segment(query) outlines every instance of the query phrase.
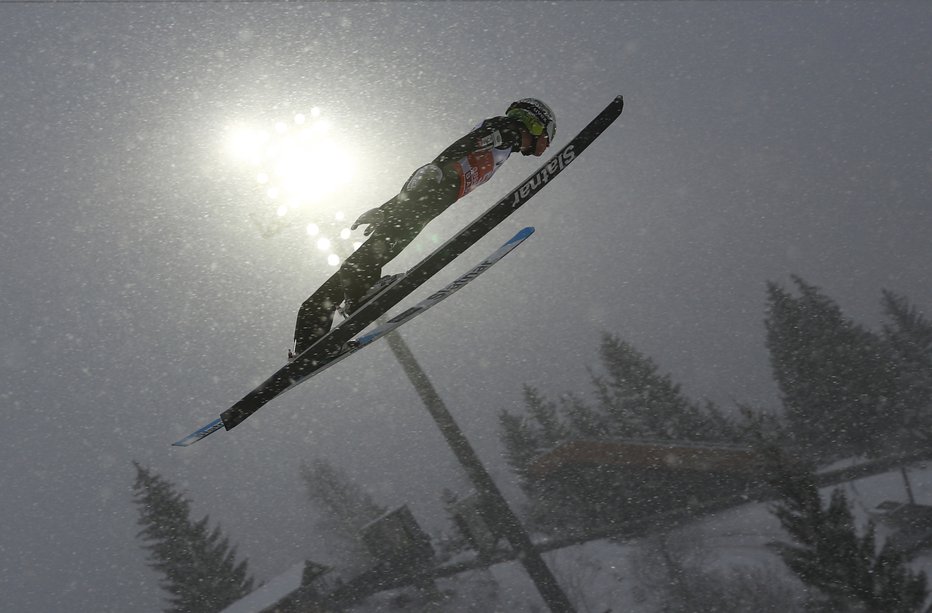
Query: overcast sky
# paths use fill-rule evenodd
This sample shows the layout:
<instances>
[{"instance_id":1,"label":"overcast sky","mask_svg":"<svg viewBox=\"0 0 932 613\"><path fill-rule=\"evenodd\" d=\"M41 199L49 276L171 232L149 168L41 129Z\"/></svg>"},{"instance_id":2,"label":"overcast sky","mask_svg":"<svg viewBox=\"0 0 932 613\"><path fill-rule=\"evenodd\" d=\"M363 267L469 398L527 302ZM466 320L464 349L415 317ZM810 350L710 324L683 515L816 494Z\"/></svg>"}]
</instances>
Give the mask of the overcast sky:
<instances>
[{"instance_id":1,"label":"overcast sky","mask_svg":"<svg viewBox=\"0 0 932 613\"><path fill-rule=\"evenodd\" d=\"M0 435L0 608L12 611L157 611L162 603L156 575L145 567L131 497L134 458L176 483L230 534L261 580L305 558L325 561L298 478L299 463L319 456L344 466L388 506L409 502L422 524L444 525L436 502L444 485L465 493L469 488L386 345L371 347L275 402L240 427L183 450L168 445L226 408L284 363L298 305L332 272L303 225L357 215L394 195L410 173L484 118L502 113L513 99L536 95L551 105L559 119L557 144L563 144L619 93L627 101L622 118L549 187L414 297L438 288L527 224L538 232L514 254L457 295L404 329L404 336L504 489L515 487L499 456L497 413L521 408L522 384L537 385L547 395L588 390L586 367L596 367L599 335L611 331L649 355L694 398L778 408L763 342L765 283L800 275L839 301L846 314L878 327L880 289L902 293L931 315L932 45L932 5L919 2L508 3L3 3L0 7L0 404L4 420ZM271 127L314 112L330 122L330 137L354 172L274 237L263 238L253 221L277 218L265 186L229 154L230 126ZM537 160L516 156L487 184L438 218L388 272L400 270L471 220L536 168Z\"/></svg>"}]
</instances>

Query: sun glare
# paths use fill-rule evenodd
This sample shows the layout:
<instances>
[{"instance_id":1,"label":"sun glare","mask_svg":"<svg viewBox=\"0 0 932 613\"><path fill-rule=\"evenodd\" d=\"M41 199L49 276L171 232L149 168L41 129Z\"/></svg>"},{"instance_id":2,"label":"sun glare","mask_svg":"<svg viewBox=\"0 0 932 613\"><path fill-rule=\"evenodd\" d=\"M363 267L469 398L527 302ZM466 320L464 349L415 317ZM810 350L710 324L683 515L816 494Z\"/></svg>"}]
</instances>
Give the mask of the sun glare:
<instances>
[{"instance_id":1,"label":"sun glare","mask_svg":"<svg viewBox=\"0 0 932 613\"><path fill-rule=\"evenodd\" d=\"M316 204L326 202L327 197L348 186L354 175L356 165L353 153L342 143L336 126L324 116L320 107L314 107L304 112L298 112L287 118L279 118L269 124L256 126L242 123L229 127L226 132L226 148L231 158L243 168L245 176L252 179L267 217L276 218L286 224L309 218L328 224L334 219L339 226L333 228L333 238L349 239L342 223L346 215L341 211L323 213L312 208ZM310 222L306 227L308 236L312 238L317 248L326 253L328 263L335 265L343 258L333 251L335 241L324 235L332 232Z\"/></svg>"},{"instance_id":2,"label":"sun glare","mask_svg":"<svg viewBox=\"0 0 932 613\"><path fill-rule=\"evenodd\" d=\"M239 125L228 129L228 149L233 158L252 167L250 171L260 185L267 186L267 193L270 199L283 198L293 207L317 202L347 184L353 176L355 165L352 154L332 135L333 129L331 122L321 118L319 109L310 113L310 121L307 115L298 112L289 122L277 121L268 129Z\"/></svg>"}]
</instances>

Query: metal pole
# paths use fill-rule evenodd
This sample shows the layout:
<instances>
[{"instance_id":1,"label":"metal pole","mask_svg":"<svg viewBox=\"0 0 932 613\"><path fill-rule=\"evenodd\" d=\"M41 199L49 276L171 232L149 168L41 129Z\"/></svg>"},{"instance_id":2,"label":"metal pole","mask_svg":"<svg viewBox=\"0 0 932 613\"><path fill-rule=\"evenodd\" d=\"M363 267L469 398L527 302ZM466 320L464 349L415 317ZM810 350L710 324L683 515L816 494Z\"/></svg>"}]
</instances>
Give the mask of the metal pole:
<instances>
[{"instance_id":1,"label":"metal pole","mask_svg":"<svg viewBox=\"0 0 932 613\"><path fill-rule=\"evenodd\" d=\"M907 469L904 465L900 469L910 504L915 504L915 501L910 481L908 477Z\"/></svg>"},{"instance_id":2,"label":"metal pole","mask_svg":"<svg viewBox=\"0 0 932 613\"><path fill-rule=\"evenodd\" d=\"M575 613L575 610L528 535L473 449L407 345L397 331L386 336L389 345L452 450L485 503L491 507L492 518L511 545L519 554L519 558L549 609L554 613Z\"/></svg>"}]
</instances>

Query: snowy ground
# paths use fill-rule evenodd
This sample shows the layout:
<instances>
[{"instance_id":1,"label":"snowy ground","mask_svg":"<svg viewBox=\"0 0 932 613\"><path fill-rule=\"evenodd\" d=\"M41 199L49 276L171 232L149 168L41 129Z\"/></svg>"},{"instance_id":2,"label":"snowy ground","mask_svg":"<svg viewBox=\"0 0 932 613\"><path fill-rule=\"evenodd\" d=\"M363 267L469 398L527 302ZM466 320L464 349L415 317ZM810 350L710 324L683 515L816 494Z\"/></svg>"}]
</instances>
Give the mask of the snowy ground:
<instances>
[{"instance_id":1,"label":"snowy ground","mask_svg":"<svg viewBox=\"0 0 932 613\"><path fill-rule=\"evenodd\" d=\"M658 595L670 581L656 569L656 539L622 543L601 540L548 553L545 558L579 612L583 613L634 612L652 613L659 610ZM784 590L788 599L797 584L780 559L765 546L769 542L786 539L779 524L770 512L768 503L757 503L723 512L677 530L664 541L670 553L687 568L728 571L743 577L764 577L767 584L764 589ZM424 605L409 591L388 592L372 597L352 610L361 613L392 611L534 612L547 610L519 563L511 562L497 565L488 570L471 572L437 582L437 588L449 597L440 605ZM856 518L862 526L867 520L867 511L885 500L907 501L907 495L901 472L894 471L844 484ZM917 504L932 505L932 468L915 467L908 473ZM932 556L932 551L915 559L912 567L932 575ZM878 525L878 537L883 538L885 529ZM833 488L826 488L822 494L827 497Z\"/></svg>"}]
</instances>

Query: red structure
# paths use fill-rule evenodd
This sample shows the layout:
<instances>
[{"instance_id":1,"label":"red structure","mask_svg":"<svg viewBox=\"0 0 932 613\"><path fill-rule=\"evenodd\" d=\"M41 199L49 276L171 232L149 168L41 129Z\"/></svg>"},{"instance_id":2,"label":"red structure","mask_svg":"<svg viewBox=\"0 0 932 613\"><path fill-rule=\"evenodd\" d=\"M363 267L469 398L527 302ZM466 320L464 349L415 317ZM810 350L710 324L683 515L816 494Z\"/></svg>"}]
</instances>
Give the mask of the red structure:
<instances>
[{"instance_id":1,"label":"red structure","mask_svg":"<svg viewBox=\"0 0 932 613\"><path fill-rule=\"evenodd\" d=\"M565 443L539 456L529 466L526 485L529 492L537 501L534 518L540 528L558 530L564 533L585 532L595 527L609 526L671 511L683 511L706 502L742 494L766 482L763 461L749 448L712 443L680 442L644 440L578 440Z\"/></svg>"},{"instance_id":2,"label":"red structure","mask_svg":"<svg viewBox=\"0 0 932 613\"><path fill-rule=\"evenodd\" d=\"M686 471L760 475L761 463L750 449L736 446L708 445L685 442L667 442L628 440L610 441L589 441L581 440L566 443L538 457L530 467L531 473L540 478L569 466L607 467L612 466L637 470Z\"/></svg>"}]
</instances>

